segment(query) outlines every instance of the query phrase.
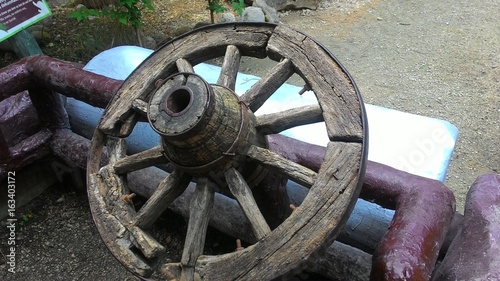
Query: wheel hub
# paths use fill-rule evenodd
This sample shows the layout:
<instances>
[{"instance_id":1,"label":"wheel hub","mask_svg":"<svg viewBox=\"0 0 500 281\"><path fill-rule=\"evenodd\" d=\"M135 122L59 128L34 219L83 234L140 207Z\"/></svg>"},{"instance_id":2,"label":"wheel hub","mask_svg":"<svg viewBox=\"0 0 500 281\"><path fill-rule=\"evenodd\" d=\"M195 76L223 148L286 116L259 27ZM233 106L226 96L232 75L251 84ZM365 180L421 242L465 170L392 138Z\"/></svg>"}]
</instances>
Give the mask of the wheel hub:
<instances>
[{"instance_id":1,"label":"wheel hub","mask_svg":"<svg viewBox=\"0 0 500 281\"><path fill-rule=\"evenodd\" d=\"M210 171L216 173L226 171L229 166L238 167L243 170L241 165L245 165L245 154L250 145L266 146L264 137L257 134L255 127L255 115L241 102L233 91L223 86L209 84L201 77L192 73L178 73L161 81L151 98L148 105L148 120L154 130L160 134L165 155L169 160L185 170L195 174L205 173Z\"/></svg>"}]
</instances>

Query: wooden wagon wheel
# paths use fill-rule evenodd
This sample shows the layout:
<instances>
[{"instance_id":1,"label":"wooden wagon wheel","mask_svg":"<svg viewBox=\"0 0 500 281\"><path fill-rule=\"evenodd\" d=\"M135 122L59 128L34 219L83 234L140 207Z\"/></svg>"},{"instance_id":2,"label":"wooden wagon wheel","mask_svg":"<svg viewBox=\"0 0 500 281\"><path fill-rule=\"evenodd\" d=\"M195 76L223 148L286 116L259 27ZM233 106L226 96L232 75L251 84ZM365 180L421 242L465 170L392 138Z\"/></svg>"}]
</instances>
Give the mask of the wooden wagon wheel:
<instances>
[{"instance_id":1,"label":"wooden wagon wheel","mask_svg":"<svg viewBox=\"0 0 500 281\"><path fill-rule=\"evenodd\" d=\"M358 196L365 167L367 139L367 129L362 101L351 77L328 51L311 38L286 26L267 24L229 24L211 26L196 30L173 40L154 53L136 69L124 83L106 109L94 134L88 166L88 191L92 214L99 232L108 248L133 273L145 277L158 274L169 280L267 280L291 271L302 263L314 252L333 241L345 223ZM233 194L250 222L258 242L242 250L221 255L202 255L207 226L215 192L221 188ZM317 173L267 149L264 132L276 133L288 128L320 121L325 122L329 139L327 151L320 169ZM280 173L310 189L304 201L286 220L273 230L268 226L252 195L251 188L266 171ZM145 231L184 190L191 180L196 182L181 261L177 263L167 263L158 258L165 248ZM305 106L256 118L253 114L294 73L298 74L317 97L318 105ZM129 192L126 179L127 173L167 162L176 167L158 186L151 198L137 211L124 199ZM240 97L233 93L241 56L272 59L277 63L265 76ZM158 134L162 143L157 147L131 155L126 155L125 137L129 135L137 122L146 118ZM217 57L224 57L221 74L216 84L210 85L194 73L192 66ZM107 150L107 160L101 155Z\"/></svg>"}]
</instances>

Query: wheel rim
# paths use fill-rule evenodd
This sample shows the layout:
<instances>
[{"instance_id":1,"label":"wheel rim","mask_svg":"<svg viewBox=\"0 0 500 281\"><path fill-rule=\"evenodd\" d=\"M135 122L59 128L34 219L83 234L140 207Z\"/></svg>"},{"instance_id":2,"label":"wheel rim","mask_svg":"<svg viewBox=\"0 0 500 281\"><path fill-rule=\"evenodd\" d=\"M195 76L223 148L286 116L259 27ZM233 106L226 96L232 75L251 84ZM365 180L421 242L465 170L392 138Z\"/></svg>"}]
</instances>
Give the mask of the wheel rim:
<instances>
[{"instance_id":1,"label":"wheel rim","mask_svg":"<svg viewBox=\"0 0 500 281\"><path fill-rule=\"evenodd\" d=\"M270 279L293 270L308 257L333 241L345 223L359 194L365 166L367 145L367 124L362 101L356 86L347 72L328 51L311 38L288 27L269 24L226 24L207 27L193 31L166 44L141 64L123 84L106 109L94 134L88 165L88 192L92 215L103 241L117 259L132 272L143 277L149 277L154 272L166 278L178 280L234 280L261 280ZM127 157L124 138L130 134L138 120L147 118L151 120L150 109L154 95L170 77L182 72L193 73L193 65L218 57L224 57L221 74L216 84L233 91L241 56L260 58L268 57L278 63L267 74L238 99L242 111L248 110L251 121L242 143L232 152L231 160L224 161L216 176L212 172L214 165L207 169L193 168L189 165L179 165L167 151L165 144ZM226 185L251 223L252 228L259 241L241 251L214 256L202 255L210 211L213 205L214 191L224 187L220 185ZM275 229L270 229L255 202L249 181L262 171L262 166L274 173L279 173L309 188L309 193L299 207ZM324 159L319 171L315 172L269 150L259 137L300 125L321 121L325 122L329 141ZM191 203L190 215L182 258L179 263L165 263L156 258L166 249L144 230L153 224L170 203L184 191L194 176L197 184ZM319 104L255 118L252 114L295 72L316 95ZM140 210L135 210L125 196L130 193L125 179L127 173L167 162L176 163L174 171L161 182L153 195ZM177 95L191 98L179 98L180 107L171 107L170 115L190 113L192 97L191 90L178 85L167 90L179 91ZM245 168L239 166L241 159L250 159L255 165ZM108 152L108 163L101 157L104 150ZM244 173L251 169L259 171L250 176ZM151 123L156 131L168 135L161 127L157 128ZM133 246L140 250L140 254L129 249Z\"/></svg>"}]
</instances>

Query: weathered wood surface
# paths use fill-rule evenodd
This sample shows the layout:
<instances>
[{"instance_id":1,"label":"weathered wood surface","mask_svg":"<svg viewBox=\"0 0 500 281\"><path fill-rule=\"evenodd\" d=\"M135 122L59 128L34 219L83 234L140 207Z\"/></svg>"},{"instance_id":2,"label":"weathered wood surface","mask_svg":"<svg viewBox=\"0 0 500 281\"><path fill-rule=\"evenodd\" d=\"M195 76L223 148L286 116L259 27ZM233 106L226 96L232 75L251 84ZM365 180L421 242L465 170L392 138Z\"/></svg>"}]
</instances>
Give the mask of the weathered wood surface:
<instances>
[{"instance_id":1,"label":"weathered wood surface","mask_svg":"<svg viewBox=\"0 0 500 281\"><path fill-rule=\"evenodd\" d=\"M330 138L336 142L329 143L324 162L317 173L264 148L246 142L238 147L216 151L216 157L234 156L238 159L248 156L253 160L299 183L311 188L303 203L281 224L272 231L261 214L248 185L236 169L230 168L225 173L225 181L248 218L258 240L255 244L243 250L219 256L200 256L196 261L184 253L180 264L164 264L161 271L168 275L179 274L191 280L195 275L204 280L227 279L249 280L270 279L290 271L299 266L303 259L334 240L347 220L359 193L364 166L365 154L363 139L365 131L363 122L364 114L356 89L332 56L309 38L299 38L305 42L304 49L287 46L280 41L281 32L289 32L273 25L239 25L229 24L196 30L165 45L140 65L124 83L107 107L99 124L94 142L103 142L107 137L126 137L134 127L137 113L142 111L136 100L148 100L152 92L160 83L156 82L168 77L176 70L184 70L199 62L224 55L226 60L220 80L224 86L232 86L235 70L231 63L238 63L240 56L264 57L268 56L279 61L269 73L240 98L254 112L290 77L297 72L315 92L315 86L321 93L317 94L325 122L332 122L336 117L331 116L327 118L325 114L338 114L353 117L330 124ZM175 127L175 137L165 134L164 145L165 153L170 160L181 165L183 169L194 165L179 163L206 154L197 146L187 146L189 150L174 151L165 144L191 142L191 133L186 140L178 138L185 132ZM231 128L240 128L239 118L243 116L241 124L245 123L245 114L223 114L224 130ZM102 173L110 171L110 163L97 173L105 179L106 187L101 184L100 189L116 185L123 186L118 179L122 176ZM305 58L293 56L308 54L312 49L311 57L328 65L318 73L310 63L301 64L296 61ZM346 79L322 82L328 71L338 71ZM100 156L103 144L93 144L91 154ZM209 167L221 173L230 165L223 164ZM96 173L101 165L89 164L88 173ZM147 218L157 213L158 208L149 207ZM196 172L216 179L210 171L200 170ZM168 87L169 79L154 94L163 93L162 88ZM202 225L204 221L196 217L192 225ZM247 137L246 127L236 133ZM297 32L293 31L292 41L298 39ZM224 132L215 131L217 137L225 136ZM201 241L190 233L188 239ZM206 151L218 145L203 146ZM214 87L214 91L221 91L226 88ZM244 163L230 162L231 165L237 166ZM338 87L350 91L336 91ZM224 100L227 107L232 105ZM234 144L239 144L239 140L235 139ZM151 115L151 105L147 113ZM165 272L169 267L173 272ZM276 51L284 52L278 56ZM240 106L237 100L234 105ZM165 208L170 204L162 204ZM237 121L235 126L231 121Z\"/></svg>"},{"instance_id":2,"label":"weathered wood surface","mask_svg":"<svg viewBox=\"0 0 500 281\"><path fill-rule=\"evenodd\" d=\"M150 265L141 259L138 259L134 251L134 247L138 249L149 259L153 259L165 251L165 247L148 234L136 226L132 224L136 211L132 203L124 198L130 192L124 176L115 174L112 166L125 155L126 146L123 139L111 138L107 138L97 130L93 137L101 141L90 146L89 159L99 159L92 164L87 164L87 170L94 172L88 175L88 192L89 202L94 215L94 221L98 230L103 233L102 238L108 248L128 269L137 274L144 276L149 276L153 271ZM108 145L107 150L109 157L109 164L101 168L100 167L102 160L101 158L104 151L104 142Z\"/></svg>"},{"instance_id":3,"label":"weathered wood surface","mask_svg":"<svg viewBox=\"0 0 500 281\"><path fill-rule=\"evenodd\" d=\"M159 183L158 187L155 192L138 212L133 223L142 228L149 228L169 206L173 201L185 191L191 179L191 177L185 173L179 170L174 170L174 172L169 175Z\"/></svg>"},{"instance_id":4,"label":"weathered wood surface","mask_svg":"<svg viewBox=\"0 0 500 281\"><path fill-rule=\"evenodd\" d=\"M287 159L269 150L265 149L255 146L251 146L246 154L253 159L261 163L272 170L284 174L294 181L307 187L309 187L313 185L317 177L317 173L313 171L308 168Z\"/></svg>"},{"instance_id":5,"label":"weathered wood surface","mask_svg":"<svg viewBox=\"0 0 500 281\"><path fill-rule=\"evenodd\" d=\"M217 81L218 85L224 86L234 91L236 82L236 80L239 69L241 54L238 48L233 45L228 45L226 51L222 65L220 75Z\"/></svg>"},{"instance_id":6,"label":"weathered wood surface","mask_svg":"<svg viewBox=\"0 0 500 281\"><path fill-rule=\"evenodd\" d=\"M138 121L138 115L134 111L145 112L133 101L147 99L157 79L163 79L168 74L178 68L177 61L182 58L194 65L198 62L224 54L228 45L234 45L244 55L264 57L269 49L268 42L275 25L244 26L228 25L219 30L206 30L200 33L192 33L165 47L156 58L144 64L142 69L133 72L136 78L146 77L147 82L142 79L132 79L122 87L122 97L118 94L115 99L124 98L120 101L109 106L114 107L106 117L96 132L94 141L99 143L92 146L90 159L98 159L88 165L89 181L95 188L89 188L89 199L97 209L92 209L97 215L96 222L100 231L112 231L109 227L125 230L119 232L122 237L108 237L104 239L115 255L131 258L130 246L137 247L148 257L153 257L160 247L148 238L138 227L124 225L123 221L129 221L134 212L121 198L127 190L123 177L115 174L112 165L124 158L124 144L110 149L110 164L101 169L105 162L101 157L103 153L103 145L110 135L127 136ZM276 274L275 268L266 268L260 260L252 259L256 255L269 260L270 264L278 266L280 271L286 272L294 268L300 260L325 243L331 242L338 233L346 218L344 212L351 209L359 188L360 164L363 154L362 143L330 143L329 154L326 166L319 171L317 178L305 180L312 186L309 196L287 221L254 246L234 254L217 257L203 257L196 262L201 277L210 279L218 278L219 266L223 269L236 265L240 272L223 271L227 278L234 276L250 279L261 278L270 278ZM273 92L260 89L255 99L250 99L250 104L254 100L254 110ZM146 275L151 269L140 261L130 259L125 262ZM272 75L263 80L279 86L286 75ZM299 257L292 262L285 255L289 246ZM360 142L363 136L358 134L357 138L337 138L344 140ZM296 70L297 66L294 62L293 68L283 68L286 73ZM277 67L289 65L286 58ZM61 86L51 79L47 84ZM225 259L230 256L238 258L229 262ZM314 232L313 239L303 240ZM284 169L285 174L289 175L290 169ZM132 235L135 239L129 240L127 235ZM202 40L208 35L211 40ZM300 75L306 70L298 70ZM134 241L132 246L126 242ZM357 117L362 119L362 113ZM318 202L319 206L312 203Z\"/></svg>"},{"instance_id":7,"label":"weathered wood surface","mask_svg":"<svg viewBox=\"0 0 500 281\"><path fill-rule=\"evenodd\" d=\"M194 69L190 62L183 58L180 58L176 60L176 65L179 72L187 72L194 73Z\"/></svg>"},{"instance_id":8,"label":"weathered wood surface","mask_svg":"<svg viewBox=\"0 0 500 281\"><path fill-rule=\"evenodd\" d=\"M226 280L235 278L241 280L272 279L278 272L283 273L288 272L299 266L299 263L291 262L290 252L295 257L306 257L323 246L331 244L347 219L341 210L348 212L353 208L352 198L356 196L359 191L358 175L360 167L358 162L347 161L353 157L361 157L361 144L349 143L330 143L321 169L315 182L301 206L296 209L289 218L262 240L252 246L240 251L220 256L202 256L198 259L197 266L200 275L207 280L220 279Z\"/></svg>"},{"instance_id":9,"label":"weathered wood surface","mask_svg":"<svg viewBox=\"0 0 500 281\"><path fill-rule=\"evenodd\" d=\"M122 174L142 169L148 167L166 163L168 162L164 155L162 154L163 150L161 146L157 146L148 150L128 156L123 156L114 163L113 167L116 173Z\"/></svg>"},{"instance_id":10,"label":"weathered wood surface","mask_svg":"<svg viewBox=\"0 0 500 281\"><path fill-rule=\"evenodd\" d=\"M181 259L182 268L181 277L182 280L191 281L196 279L194 277L196 261L203 253L208 226L214 201L215 188L215 184L206 178L199 178L194 193L191 199L189 215L188 227Z\"/></svg>"},{"instance_id":11,"label":"weathered wood surface","mask_svg":"<svg viewBox=\"0 0 500 281\"><path fill-rule=\"evenodd\" d=\"M235 197L242 209L245 215L250 222L255 235L259 240L263 238L271 232L270 228L263 216L256 203L249 186L245 181L242 175L234 168L230 168L225 174L226 180L228 184L229 188L231 192Z\"/></svg>"},{"instance_id":12,"label":"weathered wood surface","mask_svg":"<svg viewBox=\"0 0 500 281\"><path fill-rule=\"evenodd\" d=\"M103 121L99 127L105 134L118 135L125 135L130 132L121 129L121 121L131 113L131 103L138 98L145 100L154 88L157 79L164 79L172 74L177 69L176 60L185 59L193 65L214 58L224 55L227 45L235 45L242 54L261 58L266 56L265 46L275 25L266 25L257 27L253 26L226 25L221 27L192 32L165 45L151 56L138 67L124 83L113 98L108 109L103 117Z\"/></svg>"},{"instance_id":13,"label":"weathered wood surface","mask_svg":"<svg viewBox=\"0 0 500 281\"><path fill-rule=\"evenodd\" d=\"M371 268L371 262L366 263L366 260L372 257L356 250L347 250L345 246L339 246L336 242L328 248L326 253L319 256L312 260L314 264L307 268L313 271L331 278L337 278L340 280L367 280L367 278L358 278L356 272L365 272L361 276L366 277L368 273L365 271ZM237 202L220 194L215 195L213 212L210 219L210 225L230 235L241 239L249 243L255 243L257 240L252 231L251 225L239 207ZM131 190L145 197L150 197L157 187L154 183L162 180L167 174L163 171L157 168L148 168L144 170L130 173L129 180ZM195 187L192 183L182 195L177 198L170 206L170 209L182 215L187 218L189 217L190 203ZM389 200L380 200L383 198L393 198L394 194L383 188L385 185L383 181L378 188L371 187L371 191L369 195L365 194L363 197L369 199L376 199L382 203ZM85 166L85 161L80 161L81 154L77 151L86 147L82 146L77 150L59 149L59 156L64 155L70 157L69 162ZM376 179L388 172L387 178L396 178L405 173L390 168L386 173L371 173ZM52 142L67 146L72 146L72 142L55 140ZM339 273L342 268L339 268L339 264L347 264L348 264L347 272ZM444 187L440 186L431 186L431 190L437 189L438 191ZM293 143L294 151L301 150L296 144ZM436 181L421 178L425 182L436 183ZM82 144L86 143L87 149L91 142L85 139ZM409 200L416 197L410 194ZM442 202L434 204L441 207ZM336 274L345 274L343 278ZM297 161L305 161L299 157ZM78 136L74 136L78 139L84 139ZM278 141L283 141L281 135ZM323 157L319 157L320 161L322 162ZM353 241L346 240L346 242L352 243ZM312 154L315 150L309 150ZM370 165L366 169L371 170ZM452 232L449 236L455 236ZM59 136L61 134L56 134L55 137Z\"/></svg>"},{"instance_id":14,"label":"weathered wood surface","mask_svg":"<svg viewBox=\"0 0 500 281\"><path fill-rule=\"evenodd\" d=\"M114 169L114 165L115 167L117 161L121 160L122 158L126 156L126 151L127 149L126 144L124 139L118 138L112 138L112 137L107 139L106 146L109 163Z\"/></svg>"},{"instance_id":15,"label":"weathered wood surface","mask_svg":"<svg viewBox=\"0 0 500 281\"><path fill-rule=\"evenodd\" d=\"M268 74L262 78L256 83L246 92L239 98L246 103L249 108L254 112L263 105L266 100L282 85L295 73L295 70L292 63L290 59L285 58L277 64L270 70Z\"/></svg>"},{"instance_id":16,"label":"weathered wood surface","mask_svg":"<svg viewBox=\"0 0 500 281\"><path fill-rule=\"evenodd\" d=\"M139 99L135 99L132 104L132 108L138 113L145 117L147 116L147 107L148 103L142 100Z\"/></svg>"},{"instance_id":17,"label":"weathered wood surface","mask_svg":"<svg viewBox=\"0 0 500 281\"><path fill-rule=\"evenodd\" d=\"M108 164L103 161L102 155L105 153L104 146L106 139L105 135L99 130L95 129L93 134L92 139L91 144L88 150L88 160L94 159L91 161L87 161L86 166L87 174L96 174L102 166Z\"/></svg>"},{"instance_id":18,"label":"weathered wood surface","mask_svg":"<svg viewBox=\"0 0 500 281\"><path fill-rule=\"evenodd\" d=\"M347 73L332 57L325 49L312 39L305 35L286 26L280 25L274 31L268 43L267 47L268 55L276 60L283 58L289 58L292 62L297 72L313 90L323 111L323 115L330 140L349 141L361 141L364 137L362 116L363 106L354 83Z\"/></svg>"},{"instance_id":19,"label":"weathered wood surface","mask_svg":"<svg viewBox=\"0 0 500 281\"><path fill-rule=\"evenodd\" d=\"M108 248L122 263L127 264L127 269L131 270L136 274L143 276L149 276L152 272L151 267L145 262L137 258L135 254L131 249L130 241L127 236L127 232L125 228L116 217L106 212L107 206L97 186L102 185L95 174L88 176L88 183L96 188L88 189L89 202L96 210L100 210L95 213L94 221L97 228L100 232L110 232L111 235L103 235L101 237ZM116 239L120 239L121 243L116 243ZM116 233L114 238L111 233Z\"/></svg>"},{"instance_id":20,"label":"weathered wood surface","mask_svg":"<svg viewBox=\"0 0 500 281\"><path fill-rule=\"evenodd\" d=\"M268 114L260 115L256 117L256 127L258 131L266 134L276 134L288 129L295 127L324 121L323 118L323 114L321 108L317 105L309 105L283 111L276 113L272 113Z\"/></svg>"},{"instance_id":21,"label":"weathered wood surface","mask_svg":"<svg viewBox=\"0 0 500 281\"><path fill-rule=\"evenodd\" d=\"M216 193L213 212L210 221L211 225L222 231L251 243L255 242L256 238L252 236L252 232L250 224L239 208L237 202L222 195ZM166 173L156 168L149 168L142 171L130 173L129 180L132 191L147 197L151 196L156 188L155 182L161 181L166 175ZM75 163L81 167L85 167L85 159L79 158L87 154L79 151L86 151L85 147L91 145L88 140L69 132L68 134L73 135L77 140L81 140L75 149L73 144L79 142L67 141L68 137L63 140L53 140L53 144L58 144L58 146L68 146L57 149L57 155L67 157L68 163ZM330 260L328 255L321 255L315 263L314 271L332 278L337 278L338 276L329 274L334 274L331 269L335 268L335 264L342 263L345 259L349 260L352 256L350 252L335 248L337 242L328 248L327 254L330 250L337 255L342 260ZM170 205L171 210L179 213L188 218L189 210L189 203L195 186L190 186L181 196ZM347 272L345 274L350 274L358 268L367 268L367 264L363 262L366 259L362 256L354 259L359 262L350 266L351 273ZM379 194L371 194L368 198L384 198ZM368 280L366 279L356 279L352 277L346 278L340 278L340 280ZM292 144L294 151L301 150L296 144ZM391 178L402 172L394 171L395 174L387 177ZM305 153L304 155L313 155L314 150L309 150L309 154ZM55 134L54 138L57 139L60 134ZM320 164L322 161L322 157L318 157ZM378 192L385 192L383 188ZM385 196L391 197L391 194Z\"/></svg>"}]
</instances>

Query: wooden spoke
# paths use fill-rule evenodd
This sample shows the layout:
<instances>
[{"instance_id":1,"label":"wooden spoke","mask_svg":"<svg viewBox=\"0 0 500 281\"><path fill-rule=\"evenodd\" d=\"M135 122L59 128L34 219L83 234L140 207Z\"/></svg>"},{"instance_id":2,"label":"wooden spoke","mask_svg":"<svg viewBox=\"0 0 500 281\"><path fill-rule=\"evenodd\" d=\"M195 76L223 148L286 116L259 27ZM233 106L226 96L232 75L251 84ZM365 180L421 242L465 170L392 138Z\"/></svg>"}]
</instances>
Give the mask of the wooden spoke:
<instances>
[{"instance_id":1,"label":"wooden spoke","mask_svg":"<svg viewBox=\"0 0 500 281\"><path fill-rule=\"evenodd\" d=\"M191 200L190 207L188 228L181 260L183 267L182 275L185 277L181 280L194 280L194 267L199 256L203 254L204 247L207 229L214 200L214 192L213 183L206 178L199 179Z\"/></svg>"},{"instance_id":2,"label":"wooden spoke","mask_svg":"<svg viewBox=\"0 0 500 281\"><path fill-rule=\"evenodd\" d=\"M235 197L240 205L245 215L249 220L257 239L261 239L271 232L270 228L265 220L256 203L249 186L248 186L243 177L236 169L230 168L225 174L226 180L228 184L229 188L231 192Z\"/></svg>"},{"instance_id":3,"label":"wooden spoke","mask_svg":"<svg viewBox=\"0 0 500 281\"><path fill-rule=\"evenodd\" d=\"M161 244L149 234L136 226L127 226L127 228L134 237L135 244L147 258L154 258L165 251L165 247Z\"/></svg>"},{"instance_id":4,"label":"wooden spoke","mask_svg":"<svg viewBox=\"0 0 500 281\"><path fill-rule=\"evenodd\" d=\"M175 199L183 193L187 187L191 179L189 175L179 170L175 170L169 175L159 184L157 189L144 205L137 213L135 217L134 224L143 229L145 228L149 228Z\"/></svg>"},{"instance_id":5,"label":"wooden spoke","mask_svg":"<svg viewBox=\"0 0 500 281\"><path fill-rule=\"evenodd\" d=\"M115 162L113 166L116 172L120 174L126 173L138 170L155 165L167 163L168 161L163 154L162 155L163 150L161 146L157 146L148 150L124 157Z\"/></svg>"},{"instance_id":6,"label":"wooden spoke","mask_svg":"<svg viewBox=\"0 0 500 281\"><path fill-rule=\"evenodd\" d=\"M318 174L312 170L305 167L287 159L277 154L266 149L262 148L252 145L247 153L248 156L258 161L269 168L277 171L287 176L294 181L298 183L307 187L311 187L314 183Z\"/></svg>"},{"instance_id":7,"label":"wooden spoke","mask_svg":"<svg viewBox=\"0 0 500 281\"><path fill-rule=\"evenodd\" d=\"M217 84L230 88L234 91L236 82L237 75L239 68L241 56L239 49L233 45L229 45L226 50L226 51L220 75L218 79Z\"/></svg>"},{"instance_id":8,"label":"wooden spoke","mask_svg":"<svg viewBox=\"0 0 500 281\"><path fill-rule=\"evenodd\" d=\"M271 70L268 74L251 87L246 93L241 96L241 100L246 103L251 110L255 112L259 108L260 108L267 99L283 84L290 78L295 71L292 62L287 58L285 58L275 66Z\"/></svg>"},{"instance_id":9,"label":"wooden spoke","mask_svg":"<svg viewBox=\"0 0 500 281\"><path fill-rule=\"evenodd\" d=\"M132 103L132 108L137 112L143 116L146 116L147 114L147 109L148 103L140 99L135 99Z\"/></svg>"},{"instance_id":10,"label":"wooden spoke","mask_svg":"<svg viewBox=\"0 0 500 281\"><path fill-rule=\"evenodd\" d=\"M130 116L127 117L121 126L119 133L119 136L122 137L127 137L132 131L136 124L139 119L139 114L132 112Z\"/></svg>"},{"instance_id":11,"label":"wooden spoke","mask_svg":"<svg viewBox=\"0 0 500 281\"><path fill-rule=\"evenodd\" d=\"M187 60L183 58L181 58L176 60L176 65L178 69L179 72L187 72L194 73L194 69L190 62Z\"/></svg>"},{"instance_id":12,"label":"wooden spoke","mask_svg":"<svg viewBox=\"0 0 500 281\"><path fill-rule=\"evenodd\" d=\"M257 122L256 127L259 132L264 132L267 134L274 134L297 126L315 123L323 121L322 111L319 105L310 105L301 107L294 108L280 112L258 116L257 117Z\"/></svg>"}]
</instances>

